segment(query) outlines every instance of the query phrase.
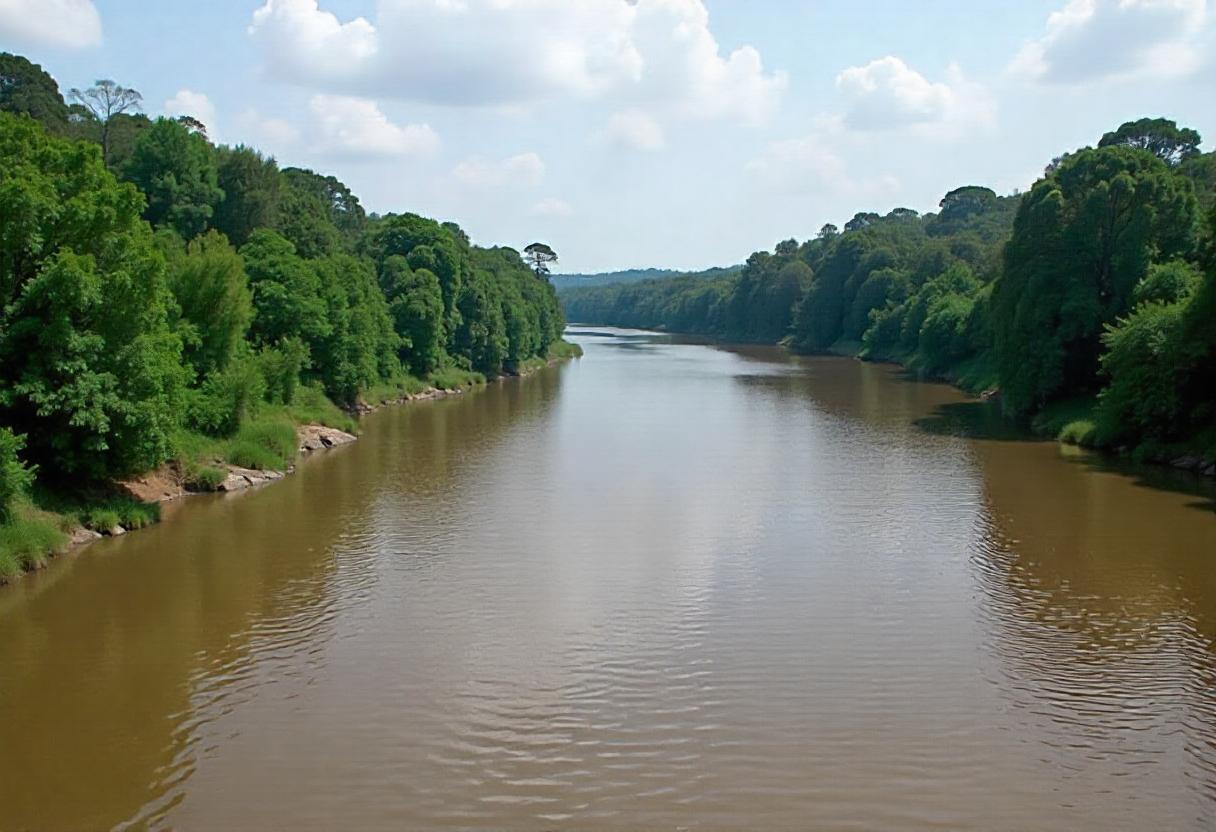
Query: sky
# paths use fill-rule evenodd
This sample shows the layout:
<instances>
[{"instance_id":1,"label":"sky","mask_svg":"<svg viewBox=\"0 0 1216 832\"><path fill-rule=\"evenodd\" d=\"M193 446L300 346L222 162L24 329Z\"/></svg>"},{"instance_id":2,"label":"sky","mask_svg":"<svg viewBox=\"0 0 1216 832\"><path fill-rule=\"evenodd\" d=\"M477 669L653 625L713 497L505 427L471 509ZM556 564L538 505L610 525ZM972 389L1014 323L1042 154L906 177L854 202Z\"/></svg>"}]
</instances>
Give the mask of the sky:
<instances>
[{"instance_id":1,"label":"sky","mask_svg":"<svg viewBox=\"0 0 1216 832\"><path fill-rule=\"evenodd\" d=\"M962 185L986 185L1001 193L1027 189L1055 155L1091 144L1126 120L1163 115L1216 140L1216 11L1201 0L724 0L0 0L0 50L23 54L50 71L65 91L106 77L141 91L148 115L192 115L204 122L217 143L252 145L287 164L335 175L348 184L371 212L409 211L459 223L478 244L522 247L535 240L548 242L561 254L560 271L599 271L635 267L698 268L737 263L785 238L811 238L824 223L844 224L857 211L934 210L943 193Z\"/></svg>"}]
</instances>

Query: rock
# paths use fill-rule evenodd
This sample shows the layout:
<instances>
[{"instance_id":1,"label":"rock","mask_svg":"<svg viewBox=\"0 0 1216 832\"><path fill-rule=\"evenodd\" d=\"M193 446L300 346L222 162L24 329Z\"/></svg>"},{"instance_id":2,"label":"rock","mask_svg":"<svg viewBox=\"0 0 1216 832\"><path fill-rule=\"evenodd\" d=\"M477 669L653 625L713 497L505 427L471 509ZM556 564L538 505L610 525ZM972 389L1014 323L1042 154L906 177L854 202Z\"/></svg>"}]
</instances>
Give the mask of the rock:
<instances>
[{"instance_id":1,"label":"rock","mask_svg":"<svg viewBox=\"0 0 1216 832\"><path fill-rule=\"evenodd\" d=\"M127 531L120 525L115 525L108 530L107 533L109 536L114 537L124 535Z\"/></svg>"},{"instance_id":2,"label":"rock","mask_svg":"<svg viewBox=\"0 0 1216 832\"><path fill-rule=\"evenodd\" d=\"M230 471L223 481L217 487L217 491L227 493L244 490L250 486L249 480L244 476L234 471Z\"/></svg>"},{"instance_id":3,"label":"rock","mask_svg":"<svg viewBox=\"0 0 1216 832\"><path fill-rule=\"evenodd\" d=\"M73 531L70 537L70 541L72 545L82 545L99 539L103 536L94 530L83 527L80 527Z\"/></svg>"},{"instance_id":4,"label":"rock","mask_svg":"<svg viewBox=\"0 0 1216 832\"><path fill-rule=\"evenodd\" d=\"M1203 460L1196 456L1184 456L1176 459L1172 462L1173 467L1190 471L1197 471L1201 469L1203 465Z\"/></svg>"},{"instance_id":5,"label":"rock","mask_svg":"<svg viewBox=\"0 0 1216 832\"><path fill-rule=\"evenodd\" d=\"M1210 477L1216 477L1216 464L1212 464L1203 470L1203 475Z\"/></svg>"},{"instance_id":6,"label":"rock","mask_svg":"<svg viewBox=\"0 0 1216 832\"><path fill-rule=\"evenodd\" d=\"M307 425L299 427L298 433L300 452L311 452L343 445L356 441L356 436L340 430L319 425Z\"/></svg>"}]
</instances>

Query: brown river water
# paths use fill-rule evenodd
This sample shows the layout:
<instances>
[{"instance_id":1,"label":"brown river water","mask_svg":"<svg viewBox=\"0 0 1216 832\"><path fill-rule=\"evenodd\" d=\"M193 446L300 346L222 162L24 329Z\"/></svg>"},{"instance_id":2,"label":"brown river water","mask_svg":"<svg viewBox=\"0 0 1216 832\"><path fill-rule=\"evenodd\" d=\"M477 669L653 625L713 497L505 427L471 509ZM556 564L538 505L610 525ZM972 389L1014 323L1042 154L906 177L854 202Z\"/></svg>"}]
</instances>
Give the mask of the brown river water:
<instances>
[{"instance_id":1,"label":"brown river water","mask_svg":"<svg viewBox=\"0 0 1216 832\"><path fill-rule=\"evenodd\" d=\"M0 591L0 830L822 829L1195 830L1216 828L1216 489L1184 473L1128 467L1017 434L948 386L911 382L898 369L842 359L791 359L772 349L708 347L644 333L575 329L584 359L461 397L383 410L367 418L361 442L306 460L296 476L251 494L195 498L170 508L162 526L92 546Z\"/></svg>"}]
</instances>

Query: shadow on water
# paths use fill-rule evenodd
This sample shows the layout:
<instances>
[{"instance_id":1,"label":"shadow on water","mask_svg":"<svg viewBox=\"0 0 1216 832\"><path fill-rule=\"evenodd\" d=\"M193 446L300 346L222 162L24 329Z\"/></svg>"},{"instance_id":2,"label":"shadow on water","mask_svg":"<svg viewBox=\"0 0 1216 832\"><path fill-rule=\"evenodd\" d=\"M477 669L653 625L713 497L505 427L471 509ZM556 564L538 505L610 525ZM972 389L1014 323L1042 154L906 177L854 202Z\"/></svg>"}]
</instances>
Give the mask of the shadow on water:
<instances>
[{"instance_id":1,"label":"shadow on water","mask_svg":"<svg viewBox=\"0 0 1216 832\"><path fill-rule=\"evenodd\" d=\"M1102 453L1078 451L1069 461L1074 464L1083 466L1091 472L1116 475L1129 479L1136 487L1177 493L1197 498L1195 502L1189 503L1187 507L1216 512L1216 483L1197 474L1178 470L1162 465L1140 464Z\"/></svg>"},{"instance_id":2,"label":"shadow on water","mask_svg":"<svg viewBox=\"0 0 1216 832\"><path fill-rule=\"evenodd\" d=\"M954 437L975 440L1013 442L1039 442L1044 441L1025 430L1022 426L1002 415L994 404L982 401L963 401L939 405L931 415L916 419L914 424L922 430L933 435ZM908 377L909 382L916 379Z\"/></svg>"}]
</instances>

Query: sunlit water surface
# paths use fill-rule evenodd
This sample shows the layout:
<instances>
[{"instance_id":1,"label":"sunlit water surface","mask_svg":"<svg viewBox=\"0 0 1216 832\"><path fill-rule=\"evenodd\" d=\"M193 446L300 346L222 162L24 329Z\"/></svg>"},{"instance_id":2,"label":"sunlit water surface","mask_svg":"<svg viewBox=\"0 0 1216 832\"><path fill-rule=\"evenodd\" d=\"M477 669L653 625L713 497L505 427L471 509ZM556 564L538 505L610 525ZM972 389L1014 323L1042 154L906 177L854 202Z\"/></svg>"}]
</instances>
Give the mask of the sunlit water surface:
<instances>
[{"instance_id":1,"label":"sunlit water surface","mask_svg":"<svg viewBox=\"0 0 1216 832\"><path fill-rule=\"evenodd\" d=\"M457 398L385 410L367 418L361 442L307 461L297 475L256 493L186 501L158 528L96 545L0 592L0 829L808 829L1212 829L1216 819L1216 495L1196 479L1161 471L1113 469L1097 458L1017 436L950 388L906 380L897 369L841 359L791 359L772 349L719 349L637 332L574 330L583 360Z\"/></svg>"}]
</instances>

